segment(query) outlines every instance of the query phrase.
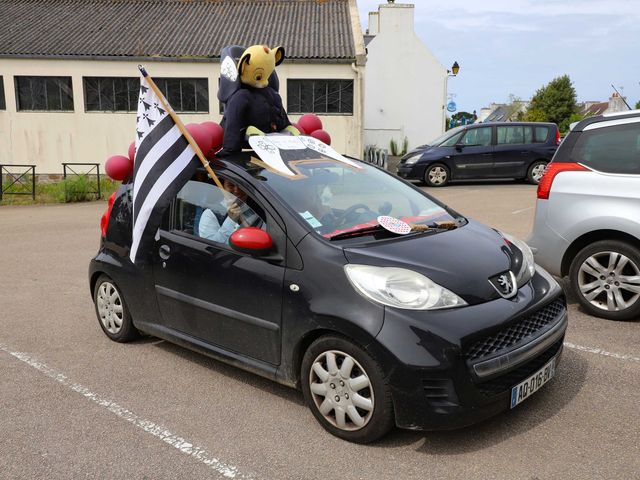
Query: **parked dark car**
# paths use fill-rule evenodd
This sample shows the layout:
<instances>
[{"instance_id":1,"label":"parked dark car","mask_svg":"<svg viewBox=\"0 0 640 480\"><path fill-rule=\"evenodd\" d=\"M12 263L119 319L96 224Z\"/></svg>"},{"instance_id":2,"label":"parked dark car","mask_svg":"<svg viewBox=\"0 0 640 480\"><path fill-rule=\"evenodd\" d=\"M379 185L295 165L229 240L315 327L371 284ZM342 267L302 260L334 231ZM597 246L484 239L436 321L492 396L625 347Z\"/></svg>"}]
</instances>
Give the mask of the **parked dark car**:
<instances>
[{"instance_id":1,"label":"parked dark car","mask_svg":"<svg viewBox=\"0 0 640 480\"><path fill-rule=\"evenodd\" d=\"M560 135L557 125L550 123L528 122L503 122L499 123L481 123L457 127L448 131L428 144L418 147L405 155L398 166L398 175L403 178L421 180L429 186L437 187L446 185L451 181L466 179L482 179L505 178L525 179L534 184L538 184L547 165L553 156L560 142Z\"/></svg>"},{"instance_id":2,"label":"parked dark car","mask_svg":"<svg viewBox=\"0 0 640 480\"><path fill-rule=\"evenodd\" d=\"M256 153L242 152L212 165L219 177L248 193L246 202L262 219L261 227L239 227L225 243L202 238L203 209L224 206L223 193L201 171L183 187L167 212L153 247L138 267L129 260L132 225L131 184L122 184L105 215L100 249L90 263L89 280L100 326L108 337L117 342L130 341L143 331L303 391L311 411L326 430L341 438L362 443L378 439L394 425L410 429L447 429L469 425L517 405L552 378L561 354L567 321L566 300L558 283L535 263L525 243L460 215L416 187L376 167L358 161L342 162L316 152L288 150L286 164L297 172L292 178L255 161ZM378 221L380 214L423 227L404 235L385 230Z\"/></svg>"}]
</instances>

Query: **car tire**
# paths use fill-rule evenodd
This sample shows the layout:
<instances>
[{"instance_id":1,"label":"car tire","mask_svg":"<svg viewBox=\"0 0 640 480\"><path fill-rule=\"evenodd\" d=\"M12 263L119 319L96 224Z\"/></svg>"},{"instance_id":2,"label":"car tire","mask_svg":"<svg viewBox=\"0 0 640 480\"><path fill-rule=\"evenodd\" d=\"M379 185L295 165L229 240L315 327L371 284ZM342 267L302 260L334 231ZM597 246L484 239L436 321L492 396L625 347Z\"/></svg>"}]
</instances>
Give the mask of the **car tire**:
<instances>
[{"instance_id":1,"label":"car tire","mask_svg":"<svg viewBox=\"0 0 640 480\"><path fill-rule=\"evenodd\" d=\"M529 168L527 174L526 180L530 183L535 185L539 184L545 171L549 161L543 160L536 160Z\"/></svg>"},{"instance_id":2,"label":"car tire","mask_svg":"<svg viewBox=\"0 0 640 480\"><path fill-rule=\"evenodd\" d=\"M367 443L377 440L388 432L394 425L393 407L390 390L378 363L363 349L344 337L330 335L321 337L313 342L306 351L301 364L301 383L306 402L319 423L330 433L345 440L357 443Z\"/></svg>"},{"instance_id":3,"label":"car tire","mask_svg":"<svg viewBox=\"0 0 640 480\"><path fill-rule=\"evenodd\" d=\"M111 340L122 343L131 341L139 337L140 334L133 324L131 316L122 294L120 290L111 278L104 274L99 276L95 284L93 294L94 304L98 322L104 332Z\"/></svg>"},{"instance_id":4,"label":"car tire","mask_svg":"<svg viewBox=\"0 0 640 480\"><path fill-rule=\"evenodd\" d=\"M424 173L423 181L427 186L434 187L440 187L444 186L448 184L450 179L450 172L448 168L444 165L439 163L428 165Z\"/></svg>"},{"instance_id":5,"label":"car tire","mask_svg":"<svg viewBox=\"0 0 640 480\"><path fill-rule=\"evenodd\" d=\"M574 257L569 270L569 277L571 289L581 305L589 314L607 319L624 321L640 318L640 250L636 247L622 241L614 240L604 240L593 243L584 248Z\"/></svg>"}]
</instances>

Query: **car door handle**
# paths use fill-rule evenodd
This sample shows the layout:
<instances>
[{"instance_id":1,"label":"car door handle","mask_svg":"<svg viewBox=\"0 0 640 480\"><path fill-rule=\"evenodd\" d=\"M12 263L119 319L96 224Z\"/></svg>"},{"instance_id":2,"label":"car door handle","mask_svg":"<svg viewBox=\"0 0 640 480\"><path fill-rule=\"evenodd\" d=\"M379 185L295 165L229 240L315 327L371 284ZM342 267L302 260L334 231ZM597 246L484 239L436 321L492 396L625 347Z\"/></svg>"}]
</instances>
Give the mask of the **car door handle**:
<instances>
[{"instance_id":1,"label":"car door handle","mask_svg":"<svg viewBox=\"0 0 640 480\"><path fill-rule=\"evenodd\" d=\"M162 260L166 260L170 257L171 251L169 245L164 244L160 246L159 251L159 255Z\"/></svg>"}]
</instances>

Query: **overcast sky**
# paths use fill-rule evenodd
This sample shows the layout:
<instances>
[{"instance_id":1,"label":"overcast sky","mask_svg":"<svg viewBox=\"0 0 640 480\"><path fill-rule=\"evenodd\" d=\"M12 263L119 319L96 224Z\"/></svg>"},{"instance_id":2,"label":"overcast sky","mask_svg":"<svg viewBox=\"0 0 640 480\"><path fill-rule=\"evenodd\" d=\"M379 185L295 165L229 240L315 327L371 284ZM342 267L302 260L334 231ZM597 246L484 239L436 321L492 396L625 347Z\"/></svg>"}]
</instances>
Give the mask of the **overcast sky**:
<instances>
[{"instance_id":1,"label":"overcast sky","mask_svg":"<svg viewBox=\"0 0 640 480\"><path fill-rule=\"evenodd\" d=\"M611 85L624 88L623 92L632 109L640 97L640 0L417 0L413 2L396 0L396 3L413 3L415 7L415 31L443 66L449 68L456 60L461 67L458 77L449 79L448 92L454 95L459 110L473 111L488 106L490 102L507 102L510 94L529 100L536 90L556 77L565 74L569 74L577 93L578 101L607 101L613 90ZM364 32L367 26L367 13L386 1L374 0L357 0Z\"/></svg>"}]
</instances>

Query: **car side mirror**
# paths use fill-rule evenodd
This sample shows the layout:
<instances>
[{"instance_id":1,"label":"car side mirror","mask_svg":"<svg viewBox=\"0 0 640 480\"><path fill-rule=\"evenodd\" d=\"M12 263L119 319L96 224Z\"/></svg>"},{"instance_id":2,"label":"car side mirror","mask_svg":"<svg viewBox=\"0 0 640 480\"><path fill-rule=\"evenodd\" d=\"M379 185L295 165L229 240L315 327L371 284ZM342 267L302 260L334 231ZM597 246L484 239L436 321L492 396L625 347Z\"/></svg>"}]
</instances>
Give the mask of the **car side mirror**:
<instances>
[{"instance_id":1,"label":"car side mirror","mask_svg":"<svg viewBox=\"0 0 640 480\"><path fill-rule=\"evenodd\" d=\"M258 257L264 256L269 254L273 247L273 241L271 236L265 231L259 228L253 227L245 227L237 230L229 237L229 245L236 251Z\"/></svg>"},{"instance_id":2,"label":"car side mirror","mask_svg":"<svg viewBox=\"0 0 640 480\"><path fill-rule=\"evenodd\" d=\"M455 149L457 150L455 151L461 152L463 149L464 145L462 144L456 144Z\"/></svg>"}]
</instances>

